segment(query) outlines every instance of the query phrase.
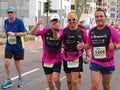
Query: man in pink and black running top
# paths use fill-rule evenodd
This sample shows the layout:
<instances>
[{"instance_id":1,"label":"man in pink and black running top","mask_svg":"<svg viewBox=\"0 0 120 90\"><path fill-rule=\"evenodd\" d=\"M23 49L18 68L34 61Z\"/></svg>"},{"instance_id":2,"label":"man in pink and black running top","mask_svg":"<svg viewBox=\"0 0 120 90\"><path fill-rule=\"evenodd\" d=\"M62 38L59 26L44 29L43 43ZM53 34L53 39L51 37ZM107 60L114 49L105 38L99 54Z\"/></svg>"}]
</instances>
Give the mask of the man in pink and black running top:
<instances>
[{"instance_id":1,"label":"man in pink and black running top","mask_svg":"<svg viewBox=\"0 0 120 90\"><path fill-rule=\"evenodd\" d=\"M117 31L116 29L109 25L105 23L106 19L106 14L104 10L100 9L99 9L95 11L95 19L97 26L93 27L89 32L88 36L87 43L84 48L89 49L91 48L91 58L90 62L91 78L91 84L92 82L91 90L99 90L100 82L100 78L102 75L102 80L103 90L110 90L110 83L112 75L112 73L115 69L114 54L114 50L120 49L120 36Z\"/></svg>"},{"instance_id":2,"label":"man in pink and black running top","mask_svg":"<svg viewBox=\"0 0 120 90\"><path fill-rule=\"evenodd\" d=\"M56 14L54 15L52 15L50 19L50 26L45 28L42 29L44 30L38 30L36 29L40 26L39 25L43 23L43 20L41 19L39 19L35 26L34 25L31 31L32 36L33 35L40 36L42 37L43 45L43 50L42 65L44 70L44 74L45 73L48 84L50 90L55 90L54 83L57 89L58 90L60 90L60 87L61 85L59 77L60 77L61 65L61 41L60 39L56 39L55 35L56 33L60 33L62 30L63 29L59 29L60 21L60 19L58 15Z\"/></svg>"},{"instance_id":3,"label":"man in pink and black running top","mask_svg":"<svg viewBox=\"0 0 120 90\"><path fill-rule=\"evenodd\" d=\"M79 44L84 43L85 43L87 38L87 36L86 31L81 29L80 27L79 29L77 22L78 22L78 18L76 13L74 12L70 12L69 14L68 12L67 19L68 24L67 27L64 28L63 33L60 33L56 34L57 38L61 38L63 42L63 49L62 56L63 62L63 66L67 81L68 89L69 90L79 90L78 77L78 72L80 72L82 67L81 68L81 64L82 56L83 52L81 47L78 46L82 46L78 44L81 43Z\"/></svg>"}]
</instances>

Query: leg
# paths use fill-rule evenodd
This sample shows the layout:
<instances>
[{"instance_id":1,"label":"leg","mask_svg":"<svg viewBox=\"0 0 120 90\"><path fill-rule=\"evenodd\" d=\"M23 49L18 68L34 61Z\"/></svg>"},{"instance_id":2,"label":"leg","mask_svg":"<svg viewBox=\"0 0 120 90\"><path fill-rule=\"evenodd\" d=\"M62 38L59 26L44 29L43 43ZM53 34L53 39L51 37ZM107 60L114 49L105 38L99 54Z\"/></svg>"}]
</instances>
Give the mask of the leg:
<instances>
[{"instance_id":1,"label":"leg","mask_svg":"<svg viewBox=\"0 0 120 90\"><path fill-rule=\"evenodd\" d=\"M14 63L16 67L17 72L20 79L22 76L22 68L20 60L23 60L24 58L24 50L20 50L22 51L13 52L14 56Z\"/></svg>"},{"instance_id":2,"label":"leg","mask_svg":"<svg viewBox=\"0 0 120 90\"><path fill-rule=\"evenodd\" d=\"M46 77L49 89L51 90L55 90L54 87L52 80L52 74L47 74Z\"/></svg>"},{"instance_id":3,"label":"leg","mask_svg":"<svg viewBox=\"0 0 120 90\"><path fill-rule=\"evenodd\" d=\"M79 60L80 66L79 64L80 72L77 73L79 73L78 76L78 81L81 82L82 82L83 79L82 78L83 66L83 57L80 57Z\"/></svg>"},{"instance_id":4,"label":"leg","mask_svg":"<svg viewBox=\"0 0 120 90\"><path fill-rule=\"evenodd\" d=\"M110 90L110 81L112 77L112 73L110 74L106 74L102 75L103 88L105 88L102 90Z\"/></svg>"},{"instance_id":5,"label":"leg","mask_svg":"<svg viewBox=\"0 0 120 90\"><path fill-rule=\"evenodd\" d=\"M7 80L8 81L4 83L0 86L4 89L6 89L12 86L12 82L10 74L11 68L10 69L10 64L12 56L12 52L9 50L5 49L5 59L4 63L5 69Z\"/></svg>"},{"instance_id":6,"label":"leg","mask_svg":"<svg viewBox=\"0 0 120 90\"><path fill-rule=\"evenodd\" d=\"M4 62L6 74L7 78L10 78L10 70L11 72L10 63L11 60L7 58L6 58Z\"/></svg>"},{"instance_id":7,"label":"leg","mask_svg":"<svg viewBox=\"0 0 120 90\"><path fill-rule=\"evenodd\" d=\"M67 82L68 90L72 90L72 84L71 77L71 73L65 73L66 75Z\"/></svg>"},{"instance_id":8,"label":"leg","mask_svg":"<svg viewBox=\"0 0 120 90\"><path fill-rule=\"evenodd\" d=\"M14 63L16 67L19 78L23 77L22 76L22 70L20 61L16 60L14 60Z\"/></svg>"},{"instance_id":9,"label":"leg","mask_svg":"<svg viewBox=\"0 0 120 90\"><path fill-rule=\"evenodd\" d=\"M59 77L60 79L60 73L56 72L53 72L52 76L53 78L53 80L57 89L57 90L61 90L60 87L61 87L61 83Z\"/></svg>"},{"instance_id":10,"label":"leg","mask_svg":"<svg viewBox=\"0 0 120 90\"><path fill-rule=\"evenodd\" d=\"M72 90L79 90L78 81L78 72L71 72L72 84Z\"/></svg>"},{"instance_id":11,"label":"leg","mask_svg":"<svg viewBox=\"0 0 120 90\"><path fill-rule=\"evenodd\" d=\"M100 82L100 78L101 74L98 70L98 72L94 71L91 70L91 84L92 82L91 90L98 90Z\"/></svg>"},{"instance_id":12,"label":"leg","mask_svg":"<svg viewBox=\"0 0 120 90\"><path fill-rule=\"evenodd\" d=\"M16 67L17 72L19 77L18 80L17 87L23 87L24 84L22 76L22 68L20 60L23 60L24 58L24 50L16 52L13 52L14 56L14 63Z\"/></svg>"}]
</instances>

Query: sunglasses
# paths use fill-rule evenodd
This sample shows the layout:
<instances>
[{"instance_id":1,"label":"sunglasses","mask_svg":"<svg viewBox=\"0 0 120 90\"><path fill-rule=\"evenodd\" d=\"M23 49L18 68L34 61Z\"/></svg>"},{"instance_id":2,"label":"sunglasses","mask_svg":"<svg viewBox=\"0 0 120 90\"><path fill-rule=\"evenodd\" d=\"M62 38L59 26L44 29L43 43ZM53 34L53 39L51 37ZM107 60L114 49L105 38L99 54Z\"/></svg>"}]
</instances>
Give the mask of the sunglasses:
<instances>
[{"instance_id":1,"label":"sunglasses","mask_svg":"<svg viewBox=\"0 0 120 90\"><path fill-rule=\"evenodd\" d=\"M15 13L13 12L6 12L9 14Z\"/></svg>"},{"instance_id":2,"label":"sunglasses","mask_svg":"<svg viewBox=\"0 0 120 90\"><path fill-rule=\"evenodd\" d=\"M68 19L68 22L74 21L73 22L77 19L73 18L72 19Z\"/></svg>"}]
</instances>

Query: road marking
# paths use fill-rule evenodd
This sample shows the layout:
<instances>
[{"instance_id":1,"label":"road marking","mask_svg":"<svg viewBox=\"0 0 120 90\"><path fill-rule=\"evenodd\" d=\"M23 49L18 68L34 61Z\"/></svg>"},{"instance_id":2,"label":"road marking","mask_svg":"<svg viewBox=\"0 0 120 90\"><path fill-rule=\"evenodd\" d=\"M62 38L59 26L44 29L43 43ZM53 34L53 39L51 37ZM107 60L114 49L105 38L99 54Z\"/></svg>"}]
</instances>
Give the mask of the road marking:
<instances>
[{"instance_id":1,"label":"road marking","mask_svg":"<svg viewBox=\"0 0 120 90\"><path fill-rule=\"evenodd\" d=\"M30 90L30 88L37 84L38 84L43 81L45 81L45 76L44 74L41 78L40 76L40 79L35 80L31 82L26 85L25 85L24 89L26 90Z\"/></svg>"},{"instance_id":2,"label":"road marking","mask_svg":"<svg viewBox=\"0 0 120 90\"><path fill-rule=\"evenodd\" d=\"M29 74L39 70L41 68L38 68L34 69L22 74L22 76L25 76ZM10 79L12 80L18 79L18 76L16 76L12 78Z\"/></svg>"},{"instance_id":3,"label":"road marking","mask_svg":"<svg viewBox=\"0 0 120 90\"><path fill-rule=\"evenodd\" d=\"M0 53L0 57L3 57L4 55L4 53Z\"/></svg>"},{"instance_id":4,"label":"road marking","mask_svg":"<svg viewBox=\"0 0 120 90\"><path fill-rule=\"evenodd\" d=\"M61 81L65 79L66 77L67 76L62 76L64 77L60 78ZM49 90L48 86L45 90Z\"/></svg>"},{"instance_id":5,"label":"road marking","mask_svg":"<svg viewBox=\"0 0 120 90\"><path fill-rule=\"evenodd\" d=\"M40 50L32 50L29 52L40 52Z\"/></svg>"}]
</instances>

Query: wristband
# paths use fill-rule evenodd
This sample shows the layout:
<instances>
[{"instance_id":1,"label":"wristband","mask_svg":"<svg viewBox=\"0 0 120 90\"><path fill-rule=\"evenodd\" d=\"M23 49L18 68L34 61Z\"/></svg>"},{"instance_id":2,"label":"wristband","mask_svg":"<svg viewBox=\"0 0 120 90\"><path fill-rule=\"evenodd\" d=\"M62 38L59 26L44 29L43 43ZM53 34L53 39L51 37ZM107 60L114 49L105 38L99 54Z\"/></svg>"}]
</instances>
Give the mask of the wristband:
<instances>
[{"instance_id":1,"label":"wristband","mask_svg":"<svg viewBox=\"0 0 120 90\"><path fill-rule=\"evenodd\" d=\"M58 29L55 29L56 32L58 32Z\"/></svg>"},{"instance_id":2,"label":"wristband","mask_svg":"<svg viewBox=\"0 0 120 90\"><path fill-rule=\"evenodd\" d=\"M17 33L15 33L15 36L17 36Z\"/></svg>"},{"instance_id":3,"label":"wristband","mask_svg":"<svg viewBox=\"0 0 120 90\"><path fill-rule=\"evenodd\" d=\"M116 50L117 49L115 43L114 46L114 50Z\"/></svg>"}]
</instances>

